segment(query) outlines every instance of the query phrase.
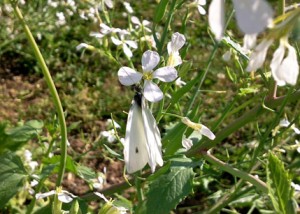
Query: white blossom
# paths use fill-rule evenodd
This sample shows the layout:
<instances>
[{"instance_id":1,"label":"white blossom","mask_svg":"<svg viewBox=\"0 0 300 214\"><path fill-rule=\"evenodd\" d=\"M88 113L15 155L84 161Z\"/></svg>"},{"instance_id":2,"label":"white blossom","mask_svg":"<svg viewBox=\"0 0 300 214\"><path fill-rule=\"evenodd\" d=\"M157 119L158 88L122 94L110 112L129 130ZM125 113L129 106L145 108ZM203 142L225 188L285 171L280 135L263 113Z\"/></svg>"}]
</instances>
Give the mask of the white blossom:
<instances>
[{"instance_id":1,"label":"white blossom","mask_svg":"<svg viewBox=\"0 0 300 214\"><path fill-rule=\"evenodd\" d=\"M184 150L189 150L193 145L193 144L192 140L187 138L184 136L183 137L182 142L182 146L186 149Z\"/></svg>"},{"instance_id":2,"label":"white blossom","mask_svg":"<svg viewBox=\"0 0 300 214\"><path fill-rule=\"evenodd\" d=\"M125 2L123 2L123 4L128 13L131 14L134 12L130 4L131 3Z\"/></svg>"},{"instance_id":3,"label":"white blossom","mask_svg":"<svg viewBox=\"0 0 300 214\"><path fill-rule=\"evenodd\" d=\"M112 42L117 46L118 46L122 45L123 51L127 57L131 58L133 56L132 52L129 47L134 48L132 49L137 49L138 45L137 47L137 42L130 40L125 40L125 33L121 32L119 32L120 39L119 39L115 37L111 37Z\"/></svg>"},{"instance_id":4,"label":"white blossom","mask_svg":"<svg viewBox=\"0 0 300 214\"><path fill-rule=\"evenodd\" d=\"M287 40L287 38L281 38L279 47L277 49L273 54L273 58L270 65L272 73L272 75L276 82L278 86L283 86L287 84L295 85L296 84L299 72L299 67L297 59L297 54L295 48L290 45ZM287 48L288 49L288 53L286 57L284 59L285 53L285 49Z\"/></svg>"},{"instance_id":5,"label":"white blossom","mask_svg":"<svg viewBox=\"0 0 300 214\"><path fill-rule=\"evenodd\" d=\"M150 28L148 27L151 23L147 20L142 20L142 22L137 18L139 17L133 16L131 18L131 22L135 25L135 29L137 29L141 28L145 30L145 31L150 33L151 32L152 32Z\"/></svg>"},{"instance_id":6,"label":"white blossom","mask_svg":"<svg viewBox=\"0 0 300 214\"><path fill-rule=\"evenodd\" d=\"M51 190L51 191L44 193L38 193L35 195L36 199L41 199L57 194L58 198L58 200L64 203L70 203L73 199L77 197L78 196L76 196L71 193L67 191L63 190L55 191L57 190Z\"/></svg>"},{"instance_id":7,"label":"white blossom","mask_svg":"<svg viewBox=\"0 0 300 214\"><path fill-rule=\"evenodd\" d=\"M206 13L206 11L203 6L207 5L206 4L206 0L195 0L194 2L197 6L198 11L201 15L205 15Z\"/></svg>"},{"instance_id":8,"label":"white blossom","mask_svg":"<svg viewBox=\"0 0 300 214\"><path fill-rule=\"evenodd\" d=\"M159 54L157 52L148 50L143 54L142 59L142 64L143 74L136 71L131 68L127 67L121 67L118 72L119 81L124 85L129 86L137 83L144 79L144 89L143 94L146 99L151 102L157 102L163 98L163 93L156 84L151 81L156 78L164 82L171 82L177 78L177 73L176 69L170 66L163 67L153 71L153 70L158 64L160 60Z\"/></svg>"},{"instance_id":9,"label":"white blossom","mask_svg":"<svg viewBox=\"0 0 300 214\"><path fill-rule=\"evenodd\" d=\"M215 136L211 130L202 124L192 122L189 118L185 117L183 117L181 121L186 125L195 130L196 132L197 130L200 134L205 136L209 138L210 140L214 140L215 138Z\"/></svg>"},{"instance_id":10,"label":"white blossom","mask_svg":"<svg viewBox=\"0 0 300 214\"><path fill-rule=\"evenodd\" d=\"M255 71L260 68L263 64L265 60L267 53L268 49L273 42L273 41L271 38L270 40L264 39L254 50L250 55L250 57L248 65L246 69L248 72Z\"/></svg>"},{"instance_id":11,"label":"white blossom","mask_svg":"<svg viewBox=\"0 0 300 214\"><path fill-rule=\"evenodd\" d=\"M285 118L281 120L280 121L279 126L282 127L288 127L290 124L289 120ZM300 134L300 130L294 125L296 124L292 124L291 127L294 131L296 134Z\"/></svg>"},{"instance_id":12,"label":"white blossom","mask_svg":"<svg viewBox=\"0 0 300 214\"><path fill-rule=\"evenodd\" d=\"M177 32L173 34L172 37L171 41L168 43L167 47L169 56L167 64L168 66L172 66L175 67L181 64L182 64L182 60L180 56L179 51L183 46L185 44L186 40L185 36Z\"/></svg>"},{"instance_id":13,"label":"white blossom","mask_svg":"<svg viewBox=\"0 0 300 214\"><path fill-rule=\"evenodd\" d=\"M269 4L264 0L232 0L234 6L237 23L242 32L246 34L257 34L263 31L266 27L272 23L273 11ZM209 25L217 40L219 41L223 38L224 34L225 26L225 5L224 0L212 0L212 1L209 7L209 12L208 17L209 21Z\"/></svg>"}]
</instances>

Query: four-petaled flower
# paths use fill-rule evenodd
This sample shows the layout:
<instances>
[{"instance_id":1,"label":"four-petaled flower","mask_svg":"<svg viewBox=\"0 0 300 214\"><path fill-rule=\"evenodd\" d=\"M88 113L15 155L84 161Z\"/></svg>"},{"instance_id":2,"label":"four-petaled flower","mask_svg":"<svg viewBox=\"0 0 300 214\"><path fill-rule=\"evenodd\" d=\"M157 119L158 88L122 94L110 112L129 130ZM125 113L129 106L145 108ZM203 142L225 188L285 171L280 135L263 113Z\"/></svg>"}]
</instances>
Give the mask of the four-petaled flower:
<instances>
[{"instance_id":1,"label":"four-petaled flower","mask_svg":"<svg viewBox=\"0 0 300 214\"><path fill-rule=\"evenodd\" d=\"M168 66L172 66L174 67L178 65L182 64L182 60L179 54L179 50L182 48L186 41L185 36L177 32L172 35L171 43L170 41L167 46L169 56L167 64Z\"/></svg>"},{"instance_id":2,"label":"four-petaled flower","mask_svg":"<svg viewBox=\"0 0 300 214\"><path fill-rule=\"evenodd\" d=\"M126 31L119 31L118 34L119 32L120 39L119 39L115 37L111 37L112 42L117 46L122 45L123 51L127 57L131 58L133 56L132 52L129 47L134 48L132 49L137 49L137 43L135 41L129 40L125 40L125 35L130 34Z\"/></svg>"},{"instance_id":3,"label":"four-petaled flower","mask_svg":"<svg viewBox=\"0 0 300 214\"><path fill-rule=\"evenodd\" d=\"M127 67L121 67L118 72L119 81L124 85L127 86L135 84L139 82L143 79L144 81L144 89L143 94L146 99L151 102L157 102L163 98L163 92L159 88L152 80L156 78L164 82L171 82L177 78L177 70L173 67L169 66L163 67L153 71L153 70L158 64L160 60L159 54L157 52L148 50L143 54L142 59L142 64L143 74L136 71L131 68Z\"/></svg>"}]
</instances>

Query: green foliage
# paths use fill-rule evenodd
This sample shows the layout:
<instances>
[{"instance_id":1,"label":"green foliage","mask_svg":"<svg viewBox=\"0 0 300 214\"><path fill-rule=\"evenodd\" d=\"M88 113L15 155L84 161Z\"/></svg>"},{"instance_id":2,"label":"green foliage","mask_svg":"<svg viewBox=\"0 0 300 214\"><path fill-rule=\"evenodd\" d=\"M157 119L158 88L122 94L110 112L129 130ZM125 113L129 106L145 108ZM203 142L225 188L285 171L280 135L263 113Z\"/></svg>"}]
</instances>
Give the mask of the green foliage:
<instances>
[{"instance_id":1,"label":"green foliage","mask_svg":"<svg viewBox=\"0 0 300 214\"><path fill-rule=\"evenodd\" d=\"M37 136L41 133L43 126L43 121L32 120L26 122L22 125L16 127L8 128L7 129L6 124L0 124L0 153L8 149L12 151L16 151L20 147L30 140Z\"/></svg>"},{"instance_id":2,"label":"green foliage","mask_svg":"<svg viewBox=\"0 0 300 214\"><path fill-rule=\"evenodd\" d=\"M193 184L192 183L194 175L193 168L194 164L191 160L187 159L179 159L173 161L168 172L162 175L152 182L149 187L149 191L147 195L147 199L145 204L146 208L145 213L152 213L163 214L168 213L177 206L179 202L185 198L189 194L190 194L193 188Z\"/></svg>"},{"instance_id":3,"label":"green foliage","mask_svg":"<svg viewBox=\"0 0 300 214\"><path fill-rule=\"evenodd\" d=\"M154 14L154 21L157 23L161 21L166 11L166 10L169 0L161 0L157 6Z\"/></svg>"},{"instance_id":4,"label":"green foliage","mask_svg":"<svg viewBox=\"0 0 300 214\"><path fill-rule=\"evenodd\" d=\"M14 153L8 152L6 152L0 155L0 199L1 197L0 204L0 209L4 207L7 202L15 195L19 192L20 189L24 187L24 183L28 176L27 172L20 158Z\"/></svg>"},{"instance_id":5,"label":"green foliage","mask_svg":"<svg viewBox=\"0 0 300 214\"><path fill-rule=\"evenodd\" d=\"M293 196L293 192L291 188L291 181L289 177L288 173L285 169L283 163L277 156L272 153L269 153L268 159L267 172L267 182L269 191L269 195L270 197L276 213L289 214L296 213L296 212L293 207L293 202L292 198Z\"/></svg>"}]
</instances>

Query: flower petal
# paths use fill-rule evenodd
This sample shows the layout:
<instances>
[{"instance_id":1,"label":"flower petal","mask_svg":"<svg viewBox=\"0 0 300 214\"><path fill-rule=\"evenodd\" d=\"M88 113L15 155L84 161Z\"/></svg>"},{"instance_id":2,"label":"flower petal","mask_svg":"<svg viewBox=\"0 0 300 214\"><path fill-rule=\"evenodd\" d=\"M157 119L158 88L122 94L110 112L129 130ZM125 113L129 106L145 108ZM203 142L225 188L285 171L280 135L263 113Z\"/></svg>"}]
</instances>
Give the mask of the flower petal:
<instances>
[{"instance_id":1,"label":"flower petal","mask_svg":"<svg viewBox=\"0 0 300 214\"><path fill-rule=\"evenodd\" d=\"M128 67L121 67L118 72L118 77L121 84L127 86L132 85L139 82L142 78L142 74L137 72L134 70Z\"/></svg>"},{"instance_id":2,"label":"flower petal","mask_svg":"<svg viewBox=\"0 0 300 214\"><path fill-rule=\"evenodd\" d=\"M224 0L212 0L212 1L209 7L208 16L209 25L211 29L211 31L215 34L216 40L220 41L222 38L224 33L225 23L224 4Z\"/></svg>"},{"instance_id":3,"label":"flower petal","mask_svg":"<svg viewBox=\"0 0 300 214\"><path fill-rule=\"evenodd\" d=\"M131 18L131 22L136 25L140 25L138 26L142 25L142 24L139 19L135 16L132 16Z\"/></svg>"},{"instance_id":4,"label":"flower petal","mask_svg":"<svg viewBox=\"0 0 300 214\"><path fill-rule=\"evenodd\" d=\"M257 34L263 31L268 25L272 23L273 11L269 4L264 0L233 0L234 7L236 12L236 17L239 28L246 34L252 34L257 33Z\"/></svg>"},{"instance_id":5,"label":"flower petal","mask_svg":"<svg viewBox=\"0 0 300 214\"><path fill-rule=\"evenodd\" d=\"M145 79L144 90L144 96L148 101L152 102L156 102L162 99L163 98L163 94L162 92L156 84L150 81L146 80Z\"/></svg>"},{"instance_id":6,"label":"flower petal","mask_svg":"<svg viewBox=\"0 0 300 214\"><path fill-rule=\"evenodd\" d=\"M193 145L193 144L192 140L187 138L184 136L183 137L182 142L182 146L187 150L189 150Z\"/></svg>"},{"instance_id":7,"label":"flower petal","mask_svg":"<svg viewBox=\"0 0 300 214\"><path fill-rule=\"evenodd\" d=\"M281 40L280 45L276 50L273 55L272 62L271 60L270 66L273 78L274 78L278 85L281 85L285 83L282 81L281 73L279 73L279 69L280 65L282 62L284 57L285 51L285 46L283 40L282 42Z\"/></svg>"},{"instance_id":8,"label":"flower petal","mask_svg":"<svg viewBox=\"0 0 300 214\"><path fill-rule=\"evenodd\" d=\"M202 124L201 125L201 129L199 130L201 134L207 137L211 140L214 140L215 139L215 135L214 135L212 131L211 133L211 130Z\"/></svg>"},{"instance_id":9,"label":"flower petal","mask_svg":"<svg viewBox=\"0 0 300 214\"><path fill-rule=\"evenodd\" d=\"M138 48L137 43L137 42L129 40L126 40L125 43L129 46L134 49L137 49Z\"/></svg>"},{"instance_id":10,"label":"flower petal","mask_svg":"<svg viewBox=\"0 0 300 214\"><path fill-rule=\"evenodd\" d=\"M111 37L112 42L117 46L121 45L122 43L123 42L118 39L114 37Z\"/></svg>"},{"instance_id":11,"label":"flower petal","mask_svg":"<svg viewBox=\"0 0 300 214\"><path fill-rule=\"evenodd\" d=\"M156 78L164 82L170 82L176 79L178 75L177 76L177 71L174 67L170 66L168 66L160 68L153 72L153 78Z\"/></svg>"},{"instance_id":12,"label":"flower petal","mask_svg":"<svg viewBox=\"0 0 300 214\"><path fill-rule=\"evenodd\" d=\"M248 52L251 49L256 45L257 34L245 34L243 41L243 46L244 50Z\"/></svg>"},{"instance_id":13,"label":"flower petal","mask_svg":"<svg viewBox=\"0 0 300 214\"><path fill-rule=\"evenodd\" d=\"M37 193L35 196L36 199L40 199L51 196L51 195L55 195L56 193L56 191L55 190L51 190L51 191L44 193Z\"/></svg>"},{"instance_id":14,"label":"flower petal","mask_svg":"<svg viewBox=\"0 0 300 214\"><path fill-rule=\"evenodd\" d=\"M142 57L142 67L143 71L152 71L158 64L160 60L159 54L157 52L148 50L149 51L144 52L143 56Z\"/></svg>"},{"instance_id":15,"label":"flower petal","mask_svg":"<svg viewBox=\"0 0 300 214\"><path fill-rule=\"evenodd\" d=\"M169 55L170 54L173 52L177 52L182 48L186 41L186 39L184 35L177 32L172 35L172 37L171 42L169 42L167 47Z\"/></svg>"},{"instance_id":16,"label":"flower petal","mask_svg":"<svg viewBox=\"0 0 300 214\"><path fill-rule=\"evenodd\" d=\"M113 4L112 0L106 0L104 1L106 6L111 9L113 8Z\"/></svg>"},{"instance_id":17,"label":"flower petal","mask_svg":"<svg viewBox=\"0 0 300 214\"><path fill-rule=\"evenodd\" d=\"M206 12L204 8L200 5L197 6L197 7L200 14L202 15L206 15Z\"/></svg>"},{"instance_id":18,"label":"flower petal","mask_svg":"<svg viewBox=\"0 0 300 214\"><path fill-rule=\"evenodd\" d=\"M123 46L123 50L126 56L130 58L133 56L132 52L129 48L126 43L123 43L122 48Z\"/></svg>"},{"instance_id":19,"label":"flower petal","mask_svg":"<svg viewBox=\"0 0 300 214\"><path fill-rule=\"evenodd\" d=\"M299 66L297 60L297 54L295 48L289 45L288 48L289 52L287 56L282 62L279 68L278 67L279 81L281 81L276 83L280 86L287 84L286 83L293 85L295 85L296 84L299 72Z\"/></svg>"},{"instance_id":20,"label":"flower petal","mask_svg":"<svg viewBox=\"0 0 300 214\"><path fill-rule=\"evenodd\" d=\"M273 42L273 40L268 40L264 39L255 49L255 50L251 53L248 65L246 69L248 72L255 71L262 66L265 60L267 52L268 49Z\"/></svg>"},{"instance_id":21,"label":"flower petal","mask_svg":"<svg viewBox=\"0 0 300 214\"><path fill-rule=\"evenodd\" d=\"M162 167L163 163L161 148L162 147L161 140L161 136L159 130L157 126L156 121L149 109L147 107L144 98L142 101L142 115L143 119L144 129L146 136L148 148L149 155L149 159L148 162L150 166L152 173L155 171L156 165L157 164Z\"/></svg>"},{"instance_id":22,"label":"flower petal","mask_svg":"<svg viewBox=\"0 0 300 214\"><path fill-rule=\"evenodd\" d=\"M72 198L68 193L58 193L58 200L64 203L68 203L72 201L73 200L73 196Z\"/></svg>"}]
</instances>

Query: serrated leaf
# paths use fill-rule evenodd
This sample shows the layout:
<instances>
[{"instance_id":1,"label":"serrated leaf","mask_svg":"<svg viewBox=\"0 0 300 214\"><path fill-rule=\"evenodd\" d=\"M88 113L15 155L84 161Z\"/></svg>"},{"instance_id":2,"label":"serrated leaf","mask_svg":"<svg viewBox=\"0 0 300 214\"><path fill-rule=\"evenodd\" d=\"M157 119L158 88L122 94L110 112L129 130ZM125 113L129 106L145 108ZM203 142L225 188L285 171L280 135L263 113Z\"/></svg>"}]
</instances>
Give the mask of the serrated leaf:
<instances>
[{"instance_id":1,"label":"serrated leaf","mask_svg":"<svg viewBox=\"0 0 300 214\"><path fill-rule=\"evenodd\" d=\"M166 8L168 4L169 0L161 0L157 6L154 14L154 22L158 23L159 22L161 21L166 11Z\"/></svg>"},{"instance_id":2,"label":"serrated leaf","mask_svg":"<svg viewBox=\"0 0 300 214\"><path fill-rule=\"evenodd\" d=\"M194 173L192 168L187 166L188 162L184 162L183 166L177 163L176 166L171 167L169 172L166 174L161 176L150 184L149 189L147 196L147 200L145 203L145 208L141 209L146 213L153 214L151 213L159 214L163 214L170 213L170 210L174 209L178 205L180 201L184 199L192 190L193 185L192 184Z\"/></svg>"},{"instance_id":3,"label":"serrated leaf","mask_svg":"<svg viewBox=\"0 0 300 214\"><path fill-rule=\"evenodd\" d=\"M0 157L0 209L4 207L7 202L15 195L18 193L20 189L24 187L24 182L26 179L28 175L23 164L21 160L17 155L13 153L8 152L3 154Z\"/></svg>"},{"instance_id":4,"label":"serrated leaf","mask_svg":"<svg viewBox=\"0 0 300 214\"><path fill-rule=\"evenodd\" d=\"M291 214L290 209L291 208L290 204L292 200L292 198L291 181L287 172L284 168L283 162L275 155L271 153L270 153L268 157L267 174L267 181L269 193L268 193L270 197L276 213L289 214Z\"/></svg>"}]
</instances>

